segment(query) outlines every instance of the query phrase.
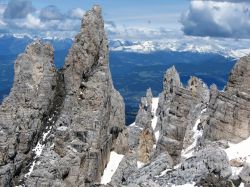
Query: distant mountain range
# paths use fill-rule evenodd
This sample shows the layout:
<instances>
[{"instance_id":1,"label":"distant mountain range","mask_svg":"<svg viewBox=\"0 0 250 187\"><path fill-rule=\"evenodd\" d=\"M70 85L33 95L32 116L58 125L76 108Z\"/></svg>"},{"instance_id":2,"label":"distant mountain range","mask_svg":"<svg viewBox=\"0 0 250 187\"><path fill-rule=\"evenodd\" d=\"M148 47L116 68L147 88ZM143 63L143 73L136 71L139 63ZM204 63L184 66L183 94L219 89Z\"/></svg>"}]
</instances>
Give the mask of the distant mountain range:
<instances>
[{"instance_id":1,"label":"distant mountain range","mask_svg":"<svg viewBox=\"0 0 250 187\"><path fill-rule=\"evenodd\" d=\"M110 50L115 51L125 51L129 52L148 53L158 51L164 51L185 52L210 53L214 53L219 54L226 57L232 57L237 59L246 55L250 53L250 48L234 49L229 49L222 46L217 43L209 44L204 43L204 42L197 43L193 43L179 40L157 41L141 41L143 42L136 41L136 42L121 40L113 40L111 41L110 42Z\"/></svg>"},{"instance_id":2,"label":"distant mountain range","mask_svg":"<svg viewBox=\"0 0 250 187\"><path fill-rule=\"evenodd\" d=\"M225 57L231 57L237 59L250 53L250 48L244 47L244 44L240 46L228 45L223 45L226 43L234 43L231 41L216 40L213 42L207 40L196 38L187 38L182 40L174 39L168 39L161 41L134 41L118 39L114 39L109 41L109 47L111 51L120 51L142 53L149 53L159 51L189 52L206 53L213 53L221 55ZM7 34L3 35L0 35L0 46L2 50L0 51L0 55L18 54L24 51L25 46L33 40L39 38L24 34L23 35L13 34ZM54 47L58 50L63 49L61 50L69 49L74 39L70 38L44 37L43 40L51 42Z\"/></svg>"}]
</instances>

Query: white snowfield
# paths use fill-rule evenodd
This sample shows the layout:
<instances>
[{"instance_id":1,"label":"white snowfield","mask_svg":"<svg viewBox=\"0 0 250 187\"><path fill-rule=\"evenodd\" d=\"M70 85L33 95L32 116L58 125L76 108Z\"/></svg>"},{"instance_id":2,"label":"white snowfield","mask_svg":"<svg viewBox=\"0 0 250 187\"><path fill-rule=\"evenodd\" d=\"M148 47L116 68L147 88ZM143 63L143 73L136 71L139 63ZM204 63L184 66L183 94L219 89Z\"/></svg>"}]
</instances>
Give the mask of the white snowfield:
<instances>
[{"instance_id":1,"label":"white snowfield","mask_svg":"<svg viewBox=\"0 0 250 187\"><path fill-rule=\"evenodd\" d=\"M246 163L250 164L250 147L249 149L250 141L250 136L249 138L237 144L229 144L230 147L226 149L225 150L225 151L227 154L229 161L232 160L234 160L243 163L247 162ZM231 167L233 176L235 176L239 175L243 168L243 166L241 167ZM241 187L244 187L244 185L242 182Z\"/></svg>"},{"instance_id":2,"label":"white snowfield","mask_svg":"<svg viewBox=\"0 0 250 187\"><path fill-rule=\"evenodd\" d=\"M110 154L110 159L108 163L106 168L105 169L102 177L101 178L101 184L104 184L105 185L109 183L110 181L111 183L111 179L118 167L124 156L125 155L117 154L116 152L112 151Z\"/></svg>"},{"instance_id":3,"label":"white snowfield","mask_svg":"<svg viewBox=\"0 0 250 187\"><path fill-rule=\"evenodd\" d=\"M231 146L225 150L228 156L229 160L237 159L237 160L242 162L246 162L250 164L250 136L249 138L237 144L231 144L230 142L229 146Z\"/></svg>"},{"instance_id":4,"label":"white snowfield","mask_svg":"<svg viewBox=\"0 0 250 187\"><path fill-rule=\"evenodd\" d=\"M139 169L143 167L144 167L145 163L141 162L142 161L137 161L137 168Z\"/></svg>"},{"instance_id":5,"label":"white snowfield","mask_svg":"<svg viewBox=\"0 0 250 187\"><path fill-rule=\"evenodd\" d=\"M195 183L190 183L188 184L180 185L176 185L170 184L165 187L169 187L169 185L172 187L195 187Z\"/></svg>"}]
</instances>

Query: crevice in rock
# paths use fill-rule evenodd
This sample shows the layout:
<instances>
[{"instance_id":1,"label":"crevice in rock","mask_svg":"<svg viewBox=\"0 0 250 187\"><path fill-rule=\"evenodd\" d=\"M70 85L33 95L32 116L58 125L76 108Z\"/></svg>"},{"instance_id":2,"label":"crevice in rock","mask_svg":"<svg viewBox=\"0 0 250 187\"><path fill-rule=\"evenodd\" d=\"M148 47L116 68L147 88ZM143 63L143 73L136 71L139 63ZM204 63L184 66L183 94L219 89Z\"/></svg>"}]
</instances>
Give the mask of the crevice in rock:
<instances>
[{"instance_id":1,"label":"crevice in rock","mask_svg":"<svg viewBox=\"0 0 250 187\"><path fill-rule=\"evenodd\" d=\"M15 174L16 179L17 179L23 175L28 173L33 163L37 161L36 155L33 150L39 142L41 145L45 145L47 143L49 134L44 139L44 134L46 133L50 133L53 129L54 126L60 115L61 111L63 107L64 100L66 95L64 78L63 71L62 69L59 69L57 73L56 84L51 87L55 90L55 92L54 96L50 104L49 110L44 113L42 119L42 123L41 127L38 131L38 133L36 137L34 137L34 140L32 144L32 149L31 157L29 160L25 160L23 164L28 163L28 165L24 166L22 170L17 171ZM26 177L24 177L26 176L22 177L19 183L19 185L24 185L24 181Z\"/></svg>"}]
</instances>

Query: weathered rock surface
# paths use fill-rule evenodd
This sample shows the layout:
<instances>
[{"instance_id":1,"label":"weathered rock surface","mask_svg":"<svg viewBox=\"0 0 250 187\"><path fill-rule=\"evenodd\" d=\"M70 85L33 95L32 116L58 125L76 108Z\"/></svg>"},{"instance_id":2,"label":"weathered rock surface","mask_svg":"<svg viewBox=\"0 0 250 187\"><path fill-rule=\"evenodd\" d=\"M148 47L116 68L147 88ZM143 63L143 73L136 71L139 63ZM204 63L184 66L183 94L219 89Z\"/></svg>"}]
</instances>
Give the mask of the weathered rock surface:
<instances>
[{"instance_id":1,"label":"weathered rock surface","mask_svg":"<svg viewBox=\"0 0 250 187\"><path fill-rule=\"evenodd\" d=\"M157 148L159 152L166 151L172 156L174 160L178 161L180 157L181 150L183 149L183 142L188 129L192 130L193 127L202 110L206 105L209 99L209 91L206 85L199 79L195 77L191 77L186 88L181 85L179 75L174 67L173 67L166 71L164 78L164 91L160 95L158 112L159 114L158 126L160 127L161 137L158 144ZM186 140L185 146L188 146L188 141Z\"/></svg>"},{"instance_id":2,"label":"weathered rock surface","mask_svg":"<svg viewBox=\"0 0 250 187\"><path fill-rule=\"evenodd\" d=\"M239 175L239 176L246 186L248 185L249 187L250 183L250 164L248 163L246 163L243 168Z\"/></svg>"},{"instance_id":3,"label":"weathered rock surface","mask_svg":"<svg viewBox=\"0 0 250 187\"><path fill-rule=\"evenodd\" d=\"M249 137L250 135L250 83L249 85L250 77L250 57L248 56L242 58L237 62L230 75L229 80L224 92L219 92L214 96L214 100L209 105L210 115L208 121L206 137L212 140L227 140L232 142L237 143Z\"/></svg>"},{"instance_id":4,"label":"weathered rock surface","mask_svg":"<svg viewBox=\"0 0 250 187\"><path fill-rule=\"evenodd\" d=\"M111 148L121 152L127 152L128 148L125 127L124 101L120 94L114 89L109 68L108 58L108 44L104 28L104 24L99 6L94 6L92 10L87 12L83 19L81 30L68 54L63 70L58 72L54 69L53 60L53 50L49 45L38 42L31 44L23 55L18 58L15 67L15 83L10 95L1 106L0 117L1 136L0 140L1 156L0 181L2 186L11 186L21 184L28 186L89 186L99 182L104 169L109 159Z\"/></svg>"},{"instance_id":5,"label":"weathered rock surface","mask_svg":"<svg viewBox=\"0 0 250 187\"><path fill-rule=\"evenodd\" d=\"M153 132L150 128L145 128L140 134L139 140L138 155L138 161L145 163L148 163L150 160L151 153L153 149L153 147L155 143L155 138Z\"/></svg>"},{"instance_id":6,"label":"weathered rock surface","mask_svg":"<svg viewBox=\"0 0 250 187\"><path fill-rule=\"evenodd\" d=\"M187 183L197 182L198 184L202 179L206 179L209 174L213 174L220 178L221 180L225 180L232 174L230 166L227 157L226 153L222 150L217 149L212 147L208 147L206 148L201 150L196 153L193 157L189 158L182 163L181 164L177 169L172 170L168 172L164 175L156 179L159 184L161 185L172 184L183 185Z\"/></svg>"},{"instance_id":7,"label":"weathered rock surface","mask_svg":"<svg viewBox=\"0 0 250 187\"><path fill-rule=\"evenodd\" d=\"M203 81L195 77L191 77L185 88L180 81L179 75L174 66L167 70L163 82L163 91L159 96L159 102L156 117L152 117L152 96L142 98L139 111L134 124L129 127L129 140L130 150L129 157L125 157L113 177L111 186L150 186L154 187L190 184L200 186L223 186L227 187L239 186L241 183L249 186L249 165L245 161L243 169L239 172L243 166L243 162L238 162L238 160L246 160L246 157L232 160L229 161L226 151L232 144L228 143L237 143L249 137L250 104L249 101L250 57L243 57L235 66L230 76L229 81L224 91L218 91L216 85L211 85L210 91ZM166 165L162 163L163 155L169 155L165 161ZM156 139L156 132L158 132L159 140L153 141L154 133ZM162 167L155 167L156 162L165 165ZM157 126L153 125L157 119ZM126 175L123 175L121 171L125 171ZM135 167L135 159L138 167Z\"/></svg>"},{"instance_id":8,"label":"weathered rock surface","mask_svg":"<svg viewBox=\"0 0 250 187\"><path fill-rule=\"evenodd\" d=\"M48 44L41 43L41 41L35 41L26 48L25 53L18 56L15 65L15 75L13 87L9 96L5 99L0 107L0 186L12 186L13 183L18 183L19 175L27 170L26 166L29 164L30 159L32 159L32 149L33 147L41 136L41 132L47 126L46 122L55 102L56 82L59 76L54 66L54 49Z\"/></svg>"}]
</instances>

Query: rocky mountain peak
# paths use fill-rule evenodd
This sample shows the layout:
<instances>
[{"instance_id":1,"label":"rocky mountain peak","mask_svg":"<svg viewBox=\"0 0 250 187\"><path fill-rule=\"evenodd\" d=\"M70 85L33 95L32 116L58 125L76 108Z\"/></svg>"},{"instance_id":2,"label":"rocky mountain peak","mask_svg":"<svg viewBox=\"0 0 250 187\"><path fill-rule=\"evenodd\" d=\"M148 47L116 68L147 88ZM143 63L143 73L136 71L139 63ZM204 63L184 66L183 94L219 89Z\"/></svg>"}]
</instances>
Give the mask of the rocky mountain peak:
<instances>
[{"instance_id":1,"label":"rocky mountain peak","mask_svg":"<svg viewBox=\"0 0 250 187\"><path fill-rule=\"evenodd\" d=\"M54 55L54 51L53 47L49 44L47 43L43 43L42 40L38 39L37 39L34 41L26 47L25 53L28 55L33 56L37 55L41 55L53 57ZM54 61L50 62L53 63L53 62Z\"/></svg>"},{"instance_id":2,"label":"rocky mountain peak","mask_svg":"<svg viewBox=\"0 0 250 187\"><path fill-rule=\"evenodd\" d=\"M82 82L95 71L92 70L100 67L104 68L108 66L108 43L104 29L104 22L101 13L101 8L98 6L94 6L91 10L86 13L83 18L82 23L81 29L79 33L75 38L75 42L70 50L65 62L64 68L65 70L65 82L67 91L74 91L78 90Z\"/></svg>"},{"instance_id":3,"label":"rocky mountain peak","mask_svg":"<svg viewBox=\"0 0 250 187\"><path fill-rule=\"evenodd\" d=\"M12 90L9 97L5 98L10 102L22 102L23 104L30 105L32 104L34 108L38 107L40 101L44 100L42 103L51 99L47 98L48 94L52 89L55 84L54 80L56 75L56 69L54 65L54 49L50 44L44 43L40 40L37 40L28 45L24 53L19 55L16 61L14 69L14 82Z\"/></svg>"},{"instance_id":4,"label":"rocky mountain peak","mask_svg":"<svg viewBox=\"0 0 250 187\"><path fill-rule=\"evenodd\" d=\"M169 94L173 94L176 90L177 87L181 87L182 86L178 72L177 72L175 67L173 66L167 70L164 76L163 86L165 95Z\"/></svg>"},{"instance_id":5,"label":"rocky mountain peak","mask_svg":"<svg viewBox=\"0 0 250 187\"><path fill-rule=\"evenodd\" d=\"M108 47L100 6L95 6L83 16L81 29L74 42L65 60L65 64L62 70L56 70L54 66L54 50L49 44L45 44L38 40L29 45L24 53L19 56L15 65L15 81L11 92L0 108L0 179L0 186L16 186L20 184L24 186L88 186L100 182L103 171L109 159L111 150L122 152L128 151L125 128L125 109L123 99L119 93L114 89L109 68Z\"/></svg>"},{"instance_id":6,"label":"rocky mountain peak","mask_svg":"<svg viewBox=\"0 0 250 187\"><path fill-rule=\"evenodd\" d=\"M250 99L250 83L249 85L250 79L250 55L241 58L234 67L232 71L231 72L228 83L225 89L225 92L229 92L228 93L233 95L237 95L241 97L245 97L248 99Z\"/></svg>"},{"instance_id":7,"label":"rocky mountain peak","mask_svg":"<svg viewBox=\"0 0 250 187\"><path fill-rule=\"evenodd\" d=\"M192 76L189 80L188 82L187 89L191 91L194 96L199 96L197 97L202 99L202 101L207 102L209 101L209 90L207 85L200 79L196 77Z\"/></svg>"},{"instance_id":8,"label":"rocky mountain peak","mask_svg":"<svg viewBox=\"0 0 250 187\"><path fill-rule=\"evenodd\" d=\"M15 63L15 73L13 87L9 95L0 107L0 127L1 131L0 146L1 153L0 154L0 186L11 186L21 178L18 177L26 172L29 165L29 161L33 159L33 152L32 150L40 137L42 132L46 126L46 121L49 114L50 113L56 92L57 72L54 65L54 51L51 45L43 43L39 40L36 40L28 46L23 54L19 55Z\"/></svg>"}]
</instances>

